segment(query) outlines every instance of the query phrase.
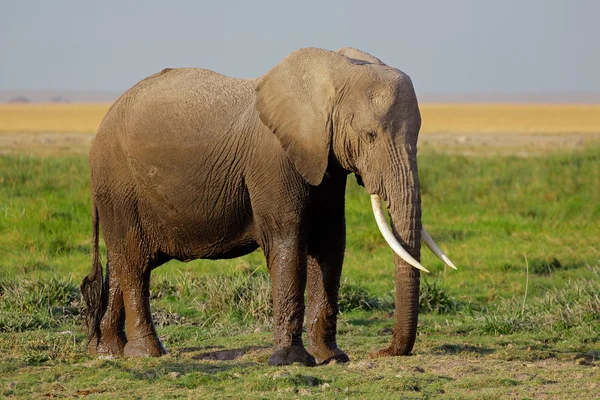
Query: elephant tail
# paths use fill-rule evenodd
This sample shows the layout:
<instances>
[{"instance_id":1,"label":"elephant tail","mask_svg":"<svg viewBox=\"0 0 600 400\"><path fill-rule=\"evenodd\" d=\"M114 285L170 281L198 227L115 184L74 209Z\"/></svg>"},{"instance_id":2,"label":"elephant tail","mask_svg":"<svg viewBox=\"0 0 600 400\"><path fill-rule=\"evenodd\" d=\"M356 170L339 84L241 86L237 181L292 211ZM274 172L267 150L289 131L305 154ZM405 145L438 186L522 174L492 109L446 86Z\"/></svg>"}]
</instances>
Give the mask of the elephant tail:
<instances>
[{"instance_id":1,"label":"elephant tail","mask_svg":"<svg viewBox=\"0 0 600 400\"><path fill-rule=\"evenodd\" d=\"M84 326L88 334L89 340L96 336L97 340L100 338L100 323L103 312L103 272L100 258L99 243L99 223L98 210L92 198L92 215L93 235L92 239L93 245L93 251L92 270L82 281L80 288L84 305L82 312Z\"/></svg>"}]
</instances>

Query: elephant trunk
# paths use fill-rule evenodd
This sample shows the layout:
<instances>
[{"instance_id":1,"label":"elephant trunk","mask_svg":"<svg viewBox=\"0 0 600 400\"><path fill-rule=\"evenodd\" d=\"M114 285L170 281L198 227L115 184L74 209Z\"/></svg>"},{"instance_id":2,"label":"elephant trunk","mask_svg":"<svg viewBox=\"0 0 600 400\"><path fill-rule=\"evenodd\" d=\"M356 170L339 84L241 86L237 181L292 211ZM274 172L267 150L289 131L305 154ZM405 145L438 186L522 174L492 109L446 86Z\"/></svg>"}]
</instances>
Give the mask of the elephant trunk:
<instances>
[{"instance_id":1,"label":"elephant trunk","mask_svg":"<svg viewBox=\"0 0 600 400\"><path fill-rule=\"evenodd\" d=\"M388 187L387 194L387 206L390 214L393 234L405 251L418 263L420 259L421 223L421 201L416 154L406 157L400 164L399 170L391 176L402 181ZM395 271L395 324L392 342L388 348L379 351L378 355L408 355L412 350L416 337L419 307L420 272L396 253L394 257Z\"/></svg>"}]
</instances>

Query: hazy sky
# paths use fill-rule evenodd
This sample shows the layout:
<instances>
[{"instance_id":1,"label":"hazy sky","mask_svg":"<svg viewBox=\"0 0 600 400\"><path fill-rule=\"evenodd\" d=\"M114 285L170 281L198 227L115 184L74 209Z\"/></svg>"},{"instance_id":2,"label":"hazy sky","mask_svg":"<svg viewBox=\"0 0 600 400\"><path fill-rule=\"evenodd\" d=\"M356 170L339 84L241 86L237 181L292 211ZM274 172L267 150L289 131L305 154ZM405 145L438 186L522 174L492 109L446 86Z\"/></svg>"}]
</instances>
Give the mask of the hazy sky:
<instances>
[{"instance_id":1,"label":"hazy sky","mask_svg":"<svg viewBox=\"0 0 600 400\"><path fill-rule=\"evenodd\" d=\"M293 49L310 46L334 49L345 46L353 46L366 51L409 74L418 92L459 93L572 92L600 91L600 0L545 0L351 1L307 0L285 1L206 1L148 0L142 1L28 0L0 0L0 89L47 89L123 91L144 77L167 67L190 66L208 68L235 77L261 76Z\"/></svg>"}]
</instances>

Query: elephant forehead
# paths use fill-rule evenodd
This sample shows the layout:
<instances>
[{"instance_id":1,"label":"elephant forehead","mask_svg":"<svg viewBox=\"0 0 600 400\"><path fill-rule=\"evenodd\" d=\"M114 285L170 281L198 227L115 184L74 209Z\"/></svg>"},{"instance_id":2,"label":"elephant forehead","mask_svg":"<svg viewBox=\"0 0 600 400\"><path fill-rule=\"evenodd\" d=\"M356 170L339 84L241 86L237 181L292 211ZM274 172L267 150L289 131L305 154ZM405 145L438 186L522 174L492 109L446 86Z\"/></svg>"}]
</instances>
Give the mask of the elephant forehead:
<instances>
[{"instance_id":1,"label":"elephant forehead","mask_svg":"<svg viewBox=\"0 0 600 400\"><path fill-rule=\"evenodd\" d=\"M372 106L376 109L383 109L389 107L390 103L391 103L392 95L390 91L380 90L375 90L368 93L368 98Z\"/></svg>"},{"instance_id":2,"label":"elephant forehead","mask_svg":"<svg viewBox=\"0 0 600 400\"><path fill-rule=\"evenodd\" d=\"M395 105L399 101L412 101L414 98L414 93L410 79L399 71L388 69L383 74L379 74L373 79L365 82L364 91L366 93L369 104L377 111L385 112Z\"/></svg>"},{"instance_id":3,"label":"elephant forehead","mask_svg":"<svg viewBox=\"0 0 600 400\"><path fill-rule=\"evenodd\" d=\"M352 116L352 127L367 130L379 129L378 126L387 124L390 117L397 113L391 112L396 102L393 95L392 91L388 89L382 88L367 87L357 92L353 99L348 99L349 111ZM386 129L383 125L380 127Z\"/></svg>"}]
</instances>

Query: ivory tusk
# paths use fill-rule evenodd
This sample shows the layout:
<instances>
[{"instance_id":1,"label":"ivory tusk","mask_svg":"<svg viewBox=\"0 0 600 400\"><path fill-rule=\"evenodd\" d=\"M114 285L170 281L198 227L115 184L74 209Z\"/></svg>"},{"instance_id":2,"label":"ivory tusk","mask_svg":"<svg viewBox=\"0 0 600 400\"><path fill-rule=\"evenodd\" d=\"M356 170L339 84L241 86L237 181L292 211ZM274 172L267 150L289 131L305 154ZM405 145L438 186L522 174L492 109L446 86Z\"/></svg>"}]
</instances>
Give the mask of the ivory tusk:
<instances>
[{"instance_id":1,"label":"ivory tusk","mask_svg":"<svg viewBox=\"0 0 600 400\"><path fill-rule=\"evenodd\" d=\"M441 260L450 267L457 270L457 268L444 252L441 250L433 240L424 227L422 227L421 234L421 239L434 254Z\"/></svg>"},{"instance_id":2,"label":"ivory tusk","mask_svg":"<svg viewBox=\"0 0 600 400\"><path fill-rule=\"evenodd\" d=\"M387 223L381 204L381 198L377 195L371 195L371 200L373 212L379 229L388 244L396 254L402 258L406 262L412 266L422 271L429 273L430 272L426 269L405 250L395 237Z\"/></svg>"}]
</instances>

